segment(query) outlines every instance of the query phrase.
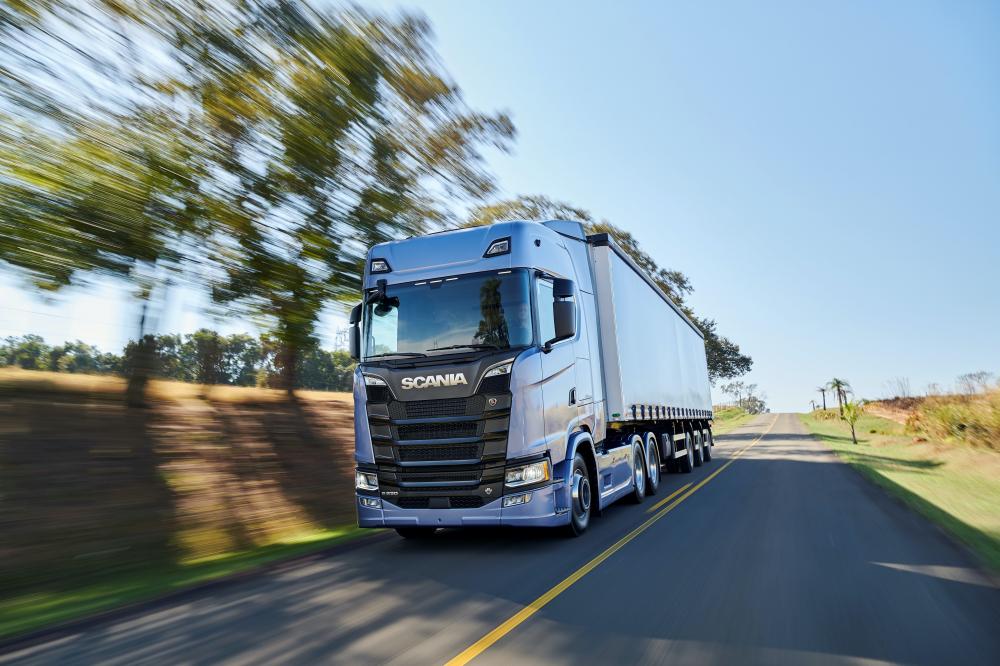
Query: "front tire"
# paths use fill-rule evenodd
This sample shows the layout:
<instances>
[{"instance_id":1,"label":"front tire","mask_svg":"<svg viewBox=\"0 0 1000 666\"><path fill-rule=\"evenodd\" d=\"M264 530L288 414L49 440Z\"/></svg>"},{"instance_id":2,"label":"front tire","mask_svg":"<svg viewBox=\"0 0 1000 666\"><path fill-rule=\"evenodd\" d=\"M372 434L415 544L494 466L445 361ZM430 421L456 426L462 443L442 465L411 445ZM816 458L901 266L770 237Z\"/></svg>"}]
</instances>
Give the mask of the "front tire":
<instances>
[{"instance_id":1,"label":"front tire","mask_svg":"<svg viewBox=\"0 0 1000 666\"><path fill-rule=\"evenodd\" d=\"M569 536L577 537L581 535L587 530L592 511L593 494L590 484L590 475L587 463L581 454L577 453L573 460L570 485L571 499L570 521L567 531Z\"/></svg>"},{"instance_id":2,"label":"front tire","mask_svg":"<svg viewBox=\"0 0 1000 666\"><path fill-rule=\"evenodd\" d=\"M406 539L426 539L432 537L436 531L436 528L430 527L401 527L395 529L398 535Z\"/></svg>"}]
</instances>

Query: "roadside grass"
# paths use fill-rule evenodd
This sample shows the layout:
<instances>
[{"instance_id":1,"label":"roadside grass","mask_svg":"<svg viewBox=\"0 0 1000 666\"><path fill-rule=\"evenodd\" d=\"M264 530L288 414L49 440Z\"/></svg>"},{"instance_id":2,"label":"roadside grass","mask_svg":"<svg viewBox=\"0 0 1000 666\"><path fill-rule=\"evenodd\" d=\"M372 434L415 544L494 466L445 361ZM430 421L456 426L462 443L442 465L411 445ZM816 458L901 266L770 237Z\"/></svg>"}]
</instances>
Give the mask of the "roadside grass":
<instances>
[{"instance_id":1,"label":"roadside grass","mask_svg":"<svg viewBox=\"0 0 1000 666\"><path fill-rule=\"evenodd\" d=\"M62 589L28 591L0 599L0 639L8 638L50 625L91 615L141 601L150 600L202 583L255 569L297 556L307 555L362 536L374 534L375 530L363 530L352 525L336 529L319 531L288 541L266 545L240 552L228 553L182 564L146 568L129 574L73 580L72 584Z\"/></svg>"},{"instance_id":2,"label":"roadside grass","mask_svg":"<svg viewBox=\"0 0 1000 666\"><path fill-rule=\"evenodd\" d=\"M736 407L722 407L713 409L713 413L714 419L712 428L713 434L718 435L725 434L746 423L753 419L754 415L750 414L744 410Z\"/></svg>"},{"instance_id":3,"label":"roadside grass","mask_svg":"<svg viewBox=\"0 0 1000 666\"><path fill-rule=\"evenodd\" d=\"M858 445L852 443L848 424L839 419L836 409L800 415L801 420L812 433L825 442L844 460L864 476L894 495L965 544L994 572L1000 572L1000 454L995 450L955 443L929 441L906 434L902 424L866 413L857 422Z\"/></svg>"}]
</instances>

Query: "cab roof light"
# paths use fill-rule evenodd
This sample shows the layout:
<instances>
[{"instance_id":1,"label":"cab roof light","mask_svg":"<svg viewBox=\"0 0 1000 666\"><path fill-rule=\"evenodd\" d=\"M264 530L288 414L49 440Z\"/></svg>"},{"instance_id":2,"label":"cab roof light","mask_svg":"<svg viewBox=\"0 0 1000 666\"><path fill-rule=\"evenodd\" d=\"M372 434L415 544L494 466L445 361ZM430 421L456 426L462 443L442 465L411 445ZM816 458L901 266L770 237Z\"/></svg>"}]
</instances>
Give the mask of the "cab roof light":
<instances>
[{"instance_id":1,"label":"cab roof light","mask_svg":"<svg viewBox=\"0 0 1000 666\"><path fill-rule=\"evenodd\" d=\"M494 241L490 244L483 256L486 257L493 257L508 254L511 252L511 237L505 237Z\"/></svg>"},{"instance_id":2,"label":"cab roof light","mask_svg":"<svg viewBox=\"0 0 1000 666\"><path fill-rule=\"evenodd\" d=\"M372 259L370 266L370 272L374 274L379 273L387 273L391 271L391 268L388 262L384 259Z\"/></svg>"}]
</instances>

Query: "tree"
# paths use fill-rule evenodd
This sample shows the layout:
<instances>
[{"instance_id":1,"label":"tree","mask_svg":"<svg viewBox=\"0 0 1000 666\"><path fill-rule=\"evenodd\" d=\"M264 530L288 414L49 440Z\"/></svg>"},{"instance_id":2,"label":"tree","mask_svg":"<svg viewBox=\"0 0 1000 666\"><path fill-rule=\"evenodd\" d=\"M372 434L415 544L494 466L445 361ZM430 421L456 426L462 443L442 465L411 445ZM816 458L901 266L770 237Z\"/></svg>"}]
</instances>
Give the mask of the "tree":
<instances>
[{"instance_id":1,"label":"tree","mask_svg":"<svg viewBox=\"0 0 1000 666\"><path fill-rule=\"evenodd\" d=\"M960 392L967 395L972 395L978 392L984 392L988 390L991 381L993 377L993 373L985 371L976 371L978 372L967 373L958 377L958 383Z\"/></svg>"},{"instance_id":2,"label":"tree","mask_svg":"<svg viewBox=\"0 0 1000 666\"><path fill-rule=\"evenodd\" d=\"M225 277L214 286L213 298L274 319L274 337L282 346L275 360L287 391L295 388L300 353L311 347L313 330L321 309L328 301L356 299L367 246L441 223L447 216L441 201L477 200L494 189L494 179L485 169L479 145L506 150L515 130L505 114L488 115L468 110L458 87L449 80L432 48L429 25L411 14L393 20L358 10L318 11L303 2L286 2L252 12L215 48L208 35L196 34L199 44L207 44L212 52L196 55L206 74L191 85L218 149L215 164L230 176L220 187L225 203L217 259ZM243 104L244 90L250 90L254 104Z\"/></svg>"},{"instance_id":3,"label":"tree","mask_svg":"<svg viewBox=\"0 0 1000 666\"><path fill-rule=\"evenodd\" d=\"M596 221L590 212L568 203L550 199L542 195L528 195L482 205L473 208L462 226L482 226L505 220L517 220L540 221L559 219L575 220L583 223L587 234L608 233L622 248L653 280L661 290L676 303L704 334L708 369L711 381L733 378L748 373L752 367L752 358L742 353L738 345L717 333L715 320L697 317L684 300L694 290L689 280L682 272L661 268L652 257L643 251L632 234L612 224L606 220Z\"/></svg>"},{"instance_id":4,"label":"tree","mask_svg":"<svg viewBox=\"0 0 1000 666\"><path fill-rule=\"evenodd\" d=\"M850 384L845 380L837 378L833 378L827 385L830 390L834 391L837 397L841 419L844 417L844 403L847 397L847 392L851 390Z\"/></svg>"},{"instance_id":5,"label":"tree","mask_svg":"<svg viewBox=\"0 0 1000 666\"><path fill-rule=\"evenodd\" d=\"M846 401L842 407L842 417L849 423L851 430L852 440L855 445L858 443L856 435L856 424L860 417L864 411L864 403L861 401Z\"/></svg>"},{"instance_id":6,"label":"tree","mask_svg":"<svg viewBox=\"0 0 1000 666\"><path fill-rule=\"evenodd\" d=\"M821 386L816 388L817 392L821 393L822 397L822 407L824 411L827 409L826 402L826 394L827 386Z\"/></svg>"}]
</instances>

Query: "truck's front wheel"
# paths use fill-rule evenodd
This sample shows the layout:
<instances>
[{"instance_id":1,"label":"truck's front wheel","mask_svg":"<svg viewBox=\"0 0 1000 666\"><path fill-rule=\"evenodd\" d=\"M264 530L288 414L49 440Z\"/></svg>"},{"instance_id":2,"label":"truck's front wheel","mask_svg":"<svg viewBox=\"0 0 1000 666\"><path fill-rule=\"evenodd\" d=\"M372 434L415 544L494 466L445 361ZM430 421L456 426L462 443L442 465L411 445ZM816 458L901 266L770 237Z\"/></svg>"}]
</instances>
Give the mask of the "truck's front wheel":
<instances>
[{"instance_id":1,"label":"truck's front wheel","mask_svg":"<svg viewBox=\"0 0 1000 666\"><path fill-rule=\"evenodd\" d=\"M571 495L571 518L569 526L569 535L578 536L585 532L589 524L591 513L591 507L593 499L589 471L585 460L581 454L577 453L573 460L570 489Z\"/></svg>"}]
</instances>

